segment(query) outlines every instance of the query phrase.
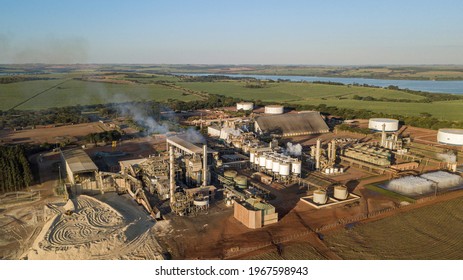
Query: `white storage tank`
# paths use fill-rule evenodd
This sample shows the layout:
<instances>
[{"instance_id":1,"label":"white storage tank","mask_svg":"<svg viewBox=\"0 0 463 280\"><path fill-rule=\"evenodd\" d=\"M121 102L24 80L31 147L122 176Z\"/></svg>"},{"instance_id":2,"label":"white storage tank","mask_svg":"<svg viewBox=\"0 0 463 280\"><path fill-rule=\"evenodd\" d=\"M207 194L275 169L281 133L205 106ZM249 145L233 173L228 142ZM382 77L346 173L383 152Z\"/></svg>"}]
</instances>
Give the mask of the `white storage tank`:
<instances>
[{"instance_id":1,"label":"white storage tank","mask_svg":"<svg viewBox=\"0 0 463 280\"><path fill-rule=\"evenodd\" d=\"M293 161L291 165L291 172L297 175L300 175L301 173L301 162L298 160L294 161Z\"/></svg>"},{"instance_id":2,"label":"white storage tank","mask_svg":"<svg viewBox=\"0 0 463 280\"><path fill-rule=\"evenodd\" d=\"M240 102L236 104L237 111L238 110L253 110L253 103L251 102Z\"/></svg>"},{"instance_id":3,"label":"white storage tank","mask_svg":"<svg viewBox=\"0 0 463 280\"><path fill-rule=\"evenodd\" d=\"M268 105L266 106L265 107L265 114L283 114L284 110L284 107L280 105Z\"/></svg>"},{"instance_id":4,"label":"white storage tank","mask_svg":"<svg viewBox=\"0 0 463 280\"><path fill-rule=\"evenodd\" d=\"M289 176L290 172L290 164L285 162L284 162L280 164L279 169L279 174L282 176Z\"/></svg>"},{"instance_id":5,"label":"white storage tank","mask_svg":"<svg viewBox=\"0 0 463 280\"><path fill-rule=\"evenodd\" d=\"M318 204L325 204L327 202L328 198L326 192L322 190L315 190L313 194L313 201Z\"/></svg>"},{"instance_id":6,"label":"white storage tank","mask_svg":"<svg viewBox=\"0 0 463 280\"><path fill-rule=\"evenodd\" d=\"M266 156L264 155L260 155L259 158L259 165L260 167L264 167L265 169L266 163Z\"/></svg>"},{"instance_id":7,"label":"white storage tank","mask_svg":"<svg viewBox=\"0 0 463 280\"><path fill-rule=\"evenodd\" d=\"M269 156L266 157L266 162L265 166L267 170L272 170L273 163L273 159Z\"/></svg>"},{"instance_id":8,"label":"white storage tank","mask_svg":"<svg viewBox=\"0 0 463 280\"><path fill-rule=\"evenodd\" d=\"M388 132L393 132L398 130L399 126L399 122L397 119L381 118L373 118L369 119L369 124L368 128L374 130L378 131L382 131L382 127L384 123L385 125L385 131Z\"/></svg>"},{"instance_id":9,"label":"white storage tank","mask_svg":"<svg viewBox=\"0 0 463 280\"><path fill-rule=\"evenodd\" d=\"M278 160L274 160L273 163L272 168L272 172L277 173L279 173L280 167L280 161Z\"/></svg>"},{"instance_id":10,"label":"white storage tank","mask_svg":"<svg viewBox=\"0 0 463 280\"><path fill-rule=\"evenodd\" d=\"M345 200L348 196L348 192L346 187L342 186L335 186L334 189L334 198L341 200Z\"/></svg>"},{"instance_id":11,"label":"white storage tank","mask_svg":"<svg viewBox=\"0 0 463 280\"><path fill-rule=\"evenodd\" d=\"M444 144L462 146L463 144L463 129L439 129L437 136L437 141L440 143Z\"/></svg>"},{"instance_id":12,"label":"white storage tank","mask_svg":"<svg viewBox=\"0 0 463 280\"><path fill-rule=\"evenodd\" d=\"M251 163L254 163L255 161L255 155L252 151L250 154L250 158L249 158Z\"/></svg>"},{"instance_id":13,"label":"white storage tank","mask_svg":"<svg viewBox=\"0 0 463 280\"><path fill-rule=\"evenodd\" d=\"M256 153L254 159L254 163L257 165L259 165L260 161L260 155Z\"/></svg>"}]
</instances>

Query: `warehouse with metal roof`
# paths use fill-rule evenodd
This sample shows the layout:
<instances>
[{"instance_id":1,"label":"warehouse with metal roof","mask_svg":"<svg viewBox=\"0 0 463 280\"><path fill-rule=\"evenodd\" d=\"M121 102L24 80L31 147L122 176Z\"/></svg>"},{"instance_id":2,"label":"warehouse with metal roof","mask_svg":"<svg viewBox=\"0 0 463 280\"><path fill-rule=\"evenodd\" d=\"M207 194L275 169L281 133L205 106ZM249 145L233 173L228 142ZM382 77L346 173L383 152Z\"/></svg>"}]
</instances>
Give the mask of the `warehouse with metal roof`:
<instances>
[{"instance_id":1,"label":"warehouse with metal roof","mask_svg":"<svg viewBox=\"0 0 463 280\"><path fill-rule=\"evenodd\" d=\"M87 154L86 152L81 149L70 149L61 151L61 156L66 172L68 179L71 184L75 184L80 182L84 180L94 180L94 174L99 170L95 164Z\"/></svg>"},{"instance_id":2,"label":"warehouse with metal roof","mask_svg":"<svg viewBox=\"0 0 463 280\"><path fill-rule=\"evenodd\" d=\"M259 134L276 134L285 137L325 133L329 132L329 128L321 116L319 112L314 111L312 112L308 112L296 114L288 114L268 116L263 116L256 118L255 125L255 132Z\"/></svg>"}]
</instances>

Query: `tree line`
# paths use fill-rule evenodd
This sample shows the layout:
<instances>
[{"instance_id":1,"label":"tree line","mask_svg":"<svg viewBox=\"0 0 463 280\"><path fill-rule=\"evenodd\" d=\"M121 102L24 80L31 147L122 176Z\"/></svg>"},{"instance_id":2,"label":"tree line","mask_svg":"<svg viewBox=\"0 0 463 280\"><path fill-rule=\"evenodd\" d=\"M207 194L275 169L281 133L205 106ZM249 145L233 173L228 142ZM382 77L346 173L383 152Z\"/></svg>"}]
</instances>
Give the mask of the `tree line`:
<instances>
[{"instance_id":1,"label":"tree line","mask_svg":"<svg viewBox=\"0 0 463 280\"><path fill-rule=\"evenodd\" d=\"M3 193L7 192L18 191L27 187L32 183L33 178L32 173L30 168L30 164L27 159L24 147L19 145L14 146L0 146L0 192Z\"/></svg>"}]
</instances>

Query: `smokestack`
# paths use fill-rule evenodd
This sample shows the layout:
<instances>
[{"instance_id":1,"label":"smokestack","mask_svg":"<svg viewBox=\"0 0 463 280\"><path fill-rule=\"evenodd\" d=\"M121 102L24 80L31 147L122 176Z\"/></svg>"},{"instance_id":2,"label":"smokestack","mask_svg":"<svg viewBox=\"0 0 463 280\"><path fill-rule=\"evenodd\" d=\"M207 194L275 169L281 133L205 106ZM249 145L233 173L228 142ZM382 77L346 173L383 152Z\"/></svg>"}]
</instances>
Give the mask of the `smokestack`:
<instances>
[{"instance_id":1,"label":"smokestack","mask_svg":"<svg viewBox=\"0 0 463 280\"><path fill-rule=\"evenodd\" d=\"M316 155L315 153L316 159L316 169L319 170L320 166L320 152L321 140L319 139L317 139L316 150Z\"/></svg>"},{"instance_id":2,"label":"smokestack","mask_svg":"<svg viewBox=\"0 0 463 280\"><path fill-rule=\"evenodd\" d=\"M327 153L328 155L328 161L331 162L332 158L332 144L330 143L328 143Z\"/></svg>"},{"instance_id":3,"label":"smokestack","mask_svg":"<svg viewBox=\"0 0 463 280\"><path fill-rule=\"evenodd\" d=\"M386 124L384 122L382 125L381 143L381 147L385 147L386 143L386 135L385 128Z\"/></svg>"},{"instance_id":4,"label":"smokestack","mask_svg":"<svg viewBox=\"0 0 463 280\"><path fill-rule=\"evenodd\" d=\"M201 184L205 187L207 184L207 145L203 145L203 184Z\"/></svg>"},{"instance_id":5,"label":"smokestack","mask_svg":"<svg viewBox=\"0 0 463 280\"><path fill-rule=\"evenodd\" d=\"M175 202L174 194L175 190L175 179L174 160L174 155L173 146L169 146L170 165L170 202L171 204Z\"/></svg>"},{"instance_id":6,"label":"smokestack","mask_svg":"<svg viewBox=\"0 0 463 280\"><path fill-rule=\"evenodd\" d=\"M336 141L333 139L331 142L331 146L332 150L331 153L333 164L336 160Z\"/></svg>"}]
</instances>

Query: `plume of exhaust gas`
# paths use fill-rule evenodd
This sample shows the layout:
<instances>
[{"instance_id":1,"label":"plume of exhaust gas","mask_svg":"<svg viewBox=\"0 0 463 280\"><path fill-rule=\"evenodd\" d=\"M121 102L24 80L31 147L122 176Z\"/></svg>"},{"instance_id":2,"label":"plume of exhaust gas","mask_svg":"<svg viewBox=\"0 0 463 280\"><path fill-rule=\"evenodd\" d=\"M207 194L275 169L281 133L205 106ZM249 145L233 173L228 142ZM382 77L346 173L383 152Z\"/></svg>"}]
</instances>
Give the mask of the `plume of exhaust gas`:
<instances>
[{"instance_id":1,"label":"plume of exhaust gas","mask_svg":"<svg viewBox=\"0 0 463 280\"><path fill-rule=\"evenodd\" d=\"M182 132L181 133L182 138L183 138L187 141L193 143L200 143L204 144L206 143L206 139L204 137L200 132L195 129L190 127L191 128L189 128Z\"/></svg>"},{"instance_id":2,"label":"plume of exhaust gas","mask_svg":"<svg viewBox=\"0 0 463 280\"><path fill-rule=\"evenodd\" d=\"M301 156L302 152L302 146L299 144L294 145L290 142L287 143L286 154L294 156Z\"/></svg>"},{"instance_id":3,"label":"plume of exhaust gas","mask_svg":"<svg viewBox=\"0 0 463 280\"><path fill-rule=\"evenodd\" d=\"M132 120L140 126L145 128L148 134L164 134L169 131L169 127L167 125L158 123L153 117L148 115L144 113L142 109L137 107L135 104L127 103L122 104L118 104L117 107L118 110L121 115L132 118Z\"/></svg>"},{"instance_id":4,"label":"plume of exhaust gas","mask_svg":"<svg viewBox=\"0 0 463 280\"><path fill-rule=\"evenodd\" d=\"M439 153L437 154L437 158L446 162L451 163L455 163L456 161L456 155L454 153L450 152L448 153Z\"/></svg>"}]
</instances>

